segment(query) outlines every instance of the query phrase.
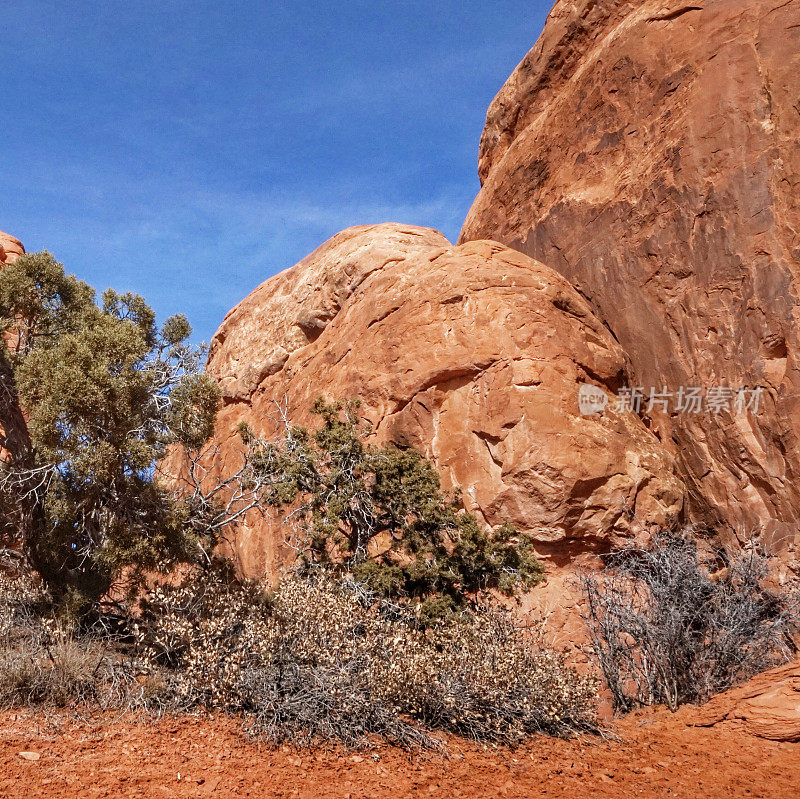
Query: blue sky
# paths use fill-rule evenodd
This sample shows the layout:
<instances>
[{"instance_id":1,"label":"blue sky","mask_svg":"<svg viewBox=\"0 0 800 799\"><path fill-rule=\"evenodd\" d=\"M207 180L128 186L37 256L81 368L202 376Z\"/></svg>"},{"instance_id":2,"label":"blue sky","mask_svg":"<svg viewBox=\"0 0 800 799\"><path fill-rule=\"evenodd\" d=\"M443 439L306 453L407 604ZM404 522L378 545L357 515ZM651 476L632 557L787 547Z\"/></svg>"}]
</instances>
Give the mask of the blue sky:
<instances>
[{"instance_id":1,"label":"blue sky","mask_svg":"<svg viewBox=\"0 0 800 799\"><path fill-rule=\"evenodd\" d=\"M265 278L291 265L339 230L353 224L395 221L436 227L453 241L478 187L476 168L478 143L488 103L539 35L551 2L457 0L305 2L103 0L99 2L1 2L3 51L0 92L3 101L0 229L20 237L28 250L49 249L72 271L98 288L139 291L163 317L179 310L190 316L198 340L210 338L227 310Z\"/></svg>"}]
</instances>

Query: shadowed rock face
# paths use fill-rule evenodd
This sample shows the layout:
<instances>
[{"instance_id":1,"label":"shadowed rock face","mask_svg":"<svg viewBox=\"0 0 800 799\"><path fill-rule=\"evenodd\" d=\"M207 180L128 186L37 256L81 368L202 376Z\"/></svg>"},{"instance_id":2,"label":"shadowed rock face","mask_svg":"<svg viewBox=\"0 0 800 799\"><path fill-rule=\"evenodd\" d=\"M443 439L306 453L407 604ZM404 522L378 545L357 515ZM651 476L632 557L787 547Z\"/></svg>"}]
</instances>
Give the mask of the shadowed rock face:
<instances>
[{"instance_id":1,"label":"shadowed rock face","mask_svg":"<svg viewBox=\"0 0 800 799\"><path fill-rule=\"evenodd\" d=\"M695 520L742 530L762 529L784 546L797 534L800 511L800 446L797 283L800 260L800 4L778 0L701 0L696 2L563 0L555 5L540 41L521 63L490 106L478 161L483 186L466 220L460 241L494 238L559 270L588 300L631 358L633 384L648 387L763 386L765 394L758 415L653 413L650 427L675 455L689 491L689 511Z\"/></svg>"},{"instance_id":2,"label":"shadowed rock face","mask_svg":"<svg viewBox=\"0 0 800 799\"><path fill-rule=\"evenodd\" d=\"M229 313L211 344L208 372L220 382L224 396L216 433L222 471L235 470L240 453L237 426L243 420L268 437L280 430L276 403L284 403L294 422L309 422L308 408L319 393L332 398L359 397L379 440L417 448L433 458L447 485L460 485L466 506L492 527L507 521L534 534L541 552L562 564L579 552L603 549L618 536L632 535L641 524L673 521L680 513L683 491L671 458L635 414L607 409L598 415L582 416L578 406L578 387L586 383L611 395L627 379L624 352L576 291L557 272L496 242L478 241L455 247L433 230L389 224L346 229L294 267L266 281ZM237 531L231 549L243 572L274 575L286 553L281 546L283 532L269 518L253 517Z\"/></svg>"}]
</instances>

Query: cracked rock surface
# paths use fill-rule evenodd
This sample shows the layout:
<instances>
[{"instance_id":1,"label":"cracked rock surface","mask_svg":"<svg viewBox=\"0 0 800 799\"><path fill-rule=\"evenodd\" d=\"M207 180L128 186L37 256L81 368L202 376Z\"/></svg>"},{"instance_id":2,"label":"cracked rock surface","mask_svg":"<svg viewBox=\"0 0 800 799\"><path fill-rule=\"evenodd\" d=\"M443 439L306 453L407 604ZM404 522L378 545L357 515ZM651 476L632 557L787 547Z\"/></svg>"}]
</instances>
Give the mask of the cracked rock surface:
<instances>
[{"instance_id":1,"label":"cracked rock surface","mask_svg":"<svg viewBox=\"0 0 800 799\"><path fill-rule=\"evenodd\" d=\"M392 224L345 229L291 269L269 279L231 311L212 341L208 370L222 385L224 396L216 432L221 470L233 470L238 462L237 425L244 420L268 438L281 432L276 403L285 404L292 422L309 422L308 408L316 396L362 399L362 412L374 425L376 440L411 446L433 458L447 486L461 486L465 505L492 527L507 521L535 535L541 553L560 566L582 552L605 548L615 537L631 535L645 523L668 523L679 515L684 490L671 457L635 413L616 411L612 401L602 413L584 417L578 410L578 387L587 382L612 396L627 378L625 353L584 300L557 271L493 241L477 241L455 247L434 230ZM270 517L252 516L231 541L232 553L245 574L274 574L287 554L282 545L284 531Z\"/></svg>"},{"instance_id":2,"label":"cracked rock surface","mask_svg":"<svg viewBox=\"0 0 800 799\"><path fill-rule=\"evenodd\" d=\"M798 283L800 268L800 149L797 145L800 103L800 4L783 0L702 0L698 2L558 0L539 41L518 66L491 105L481 143L478 167L483 186L464 224L461 241L492 238L558 269L587 299L631 358L631 376L637 386L677 389L681 386L763 386L764 398L758 415L653 413L650 426L676 458L688 491L688 509L693 520L742 532L762 531L777 549L791 548L800 523L800 447Z\"/></svg>"}]
</instances>

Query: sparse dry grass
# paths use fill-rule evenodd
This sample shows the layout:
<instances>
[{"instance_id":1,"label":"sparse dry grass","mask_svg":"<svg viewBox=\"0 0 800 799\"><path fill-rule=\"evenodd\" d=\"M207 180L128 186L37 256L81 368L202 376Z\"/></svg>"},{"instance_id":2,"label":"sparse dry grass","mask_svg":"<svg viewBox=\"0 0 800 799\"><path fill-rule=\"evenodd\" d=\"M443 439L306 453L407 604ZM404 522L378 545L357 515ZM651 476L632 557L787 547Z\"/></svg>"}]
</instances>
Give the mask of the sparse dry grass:
<instances>
[{"instance_id":1,"label":"sparse dry grass","mask_svg":"<svg viewBox=\"0 0 800 799\"><path fill-rule=\"evenodd\" d=\"M45 593L25 575L11 579L3 574L0 578L0 707L23 707L33 705L49 707L84 709L131 709L145 705L145 694L132 665L109 638L101 634L80 632L77 627L48 613Z\"/></svg>"}]
</instances>

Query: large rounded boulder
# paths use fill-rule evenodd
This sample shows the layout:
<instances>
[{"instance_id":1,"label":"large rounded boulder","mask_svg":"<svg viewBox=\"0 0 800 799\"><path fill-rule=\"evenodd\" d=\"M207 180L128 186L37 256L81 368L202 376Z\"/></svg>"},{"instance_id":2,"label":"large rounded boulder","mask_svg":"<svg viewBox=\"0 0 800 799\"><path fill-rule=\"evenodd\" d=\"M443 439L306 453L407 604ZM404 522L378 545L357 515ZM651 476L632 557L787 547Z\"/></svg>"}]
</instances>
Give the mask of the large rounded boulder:
<instances>
[{"instance_id":1,"label":"large rounded boulder","mask_svg":"<svg viewBox=\"0 0 800 799\"><path fill-rule=\"evenodd\" d=\"M237 429L242 421L267 438L279 435L284 418L308 424L310 405L319 394L331 399L360 398L362 412L373 425L375 440L417 449L433 459L447 486L460 487L466 507L491 528L508 521L533 535L541 553L561 565L581 552L601 550L644 525L670 523L680 515L684 490L671 457L634 412L616 410L615 393L628 380L624 351L582 298L557 271L493 241L476 241L454 247L437 231L393 224L351 228L338 234L297 265L267 280L230 312L211 342L208 370L222 387L223 399L215 437L220 471L230 473L240 462L241 444ZM229 541L232 555L246 574L274 574L288 555L276 519L253 514ZM604 410L584 416L579 405L580 391L607 400Z\"/></svg>"}]
</instances>

